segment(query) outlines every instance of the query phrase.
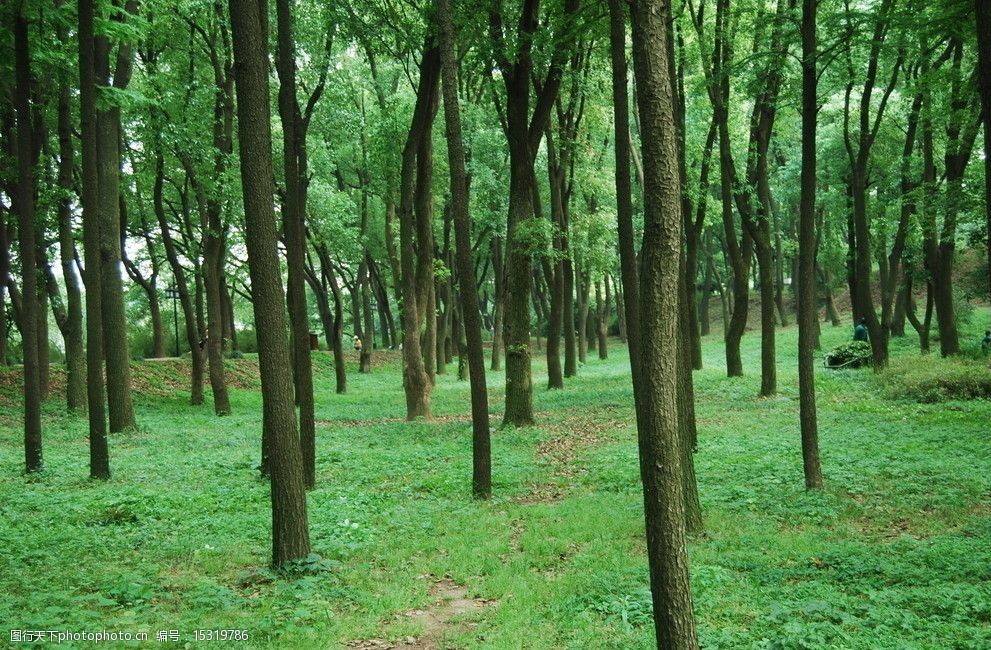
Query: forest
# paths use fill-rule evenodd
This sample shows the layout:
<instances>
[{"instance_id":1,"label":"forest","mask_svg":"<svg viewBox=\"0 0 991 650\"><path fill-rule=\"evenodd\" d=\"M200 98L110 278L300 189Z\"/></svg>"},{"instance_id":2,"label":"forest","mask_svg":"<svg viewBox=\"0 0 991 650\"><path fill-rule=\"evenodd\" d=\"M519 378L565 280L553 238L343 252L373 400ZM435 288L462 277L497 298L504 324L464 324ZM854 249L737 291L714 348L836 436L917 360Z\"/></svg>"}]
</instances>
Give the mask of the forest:
<instances>
[{"instance_id":1,"label":"forest","mask_svg":"<svg viewBox=\"0 0 991 650\"><path fill-rule=\"evenodd\" d=\"M956 0L5 0L0 9L0 610L2 645L40 647L447 648L988 648L991 637L991 1Z\"/></svg>"}]
</instances>

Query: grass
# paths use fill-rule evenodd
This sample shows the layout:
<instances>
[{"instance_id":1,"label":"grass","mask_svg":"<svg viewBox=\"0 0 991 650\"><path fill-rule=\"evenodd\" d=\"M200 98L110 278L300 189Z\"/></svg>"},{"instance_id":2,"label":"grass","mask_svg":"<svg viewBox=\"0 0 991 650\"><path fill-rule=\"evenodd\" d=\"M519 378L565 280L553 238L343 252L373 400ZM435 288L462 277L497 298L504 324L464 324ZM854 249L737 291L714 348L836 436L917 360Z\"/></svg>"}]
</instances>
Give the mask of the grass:
<instances>
[{"instance_id":1,"label":"grass","mask_svg":"<svg viewBox=\"0 0 991 650\"><path fill-rule=\"evenodd\" d=\"M470 499L470 425L462 416L406 424L397 357L391 355L368 376L349 370L349 394L336 396L330 364L317 363L318 488L309 495L310 540L325 569L277 580L264 568L270 555L268 485L257 477L261 397L251 387L232 390L233 416L215 419L209 406L190 408L183 389L136 398L141 431L111 438L113 480L103 484L87 480L86 420L62 415L56 399L45 406L45 472L26 478L22 473L21 420L15 404L0 406L0 615L5 628L79 632L180 630L182 647L197 629L246 629L250 639L241 648L328 648L363 639L401 640L424 632L409 611L430 608L432 582L445 576L492 603L445 627L440 647L533 648L653 648L631 390L625 348L616 342L607 361L591 359L562 391L547 392L543 359L535 359L537 427L494 433L494 499L484 504ZM697 470L706 529L689 547L700 642L708 648L991 648L991 401L981 400L929 404L885 399L870 371L819 371L817 381L825 491L812 495L803 491L795 364L796 330L779 332L779 396L759 400L759 334L744 337L745 378L725 378L720 338L712 335L704 343L704 370L695 373L699 426ZM453 364L433 392L435 416L468 414L468 384L456 381ZM494 425L499 422L504 375L488 373ZM823 327L824 350L849 338L848 329ZM896 355L915 355L908 343Z\"/></svg>"}]
</instances>

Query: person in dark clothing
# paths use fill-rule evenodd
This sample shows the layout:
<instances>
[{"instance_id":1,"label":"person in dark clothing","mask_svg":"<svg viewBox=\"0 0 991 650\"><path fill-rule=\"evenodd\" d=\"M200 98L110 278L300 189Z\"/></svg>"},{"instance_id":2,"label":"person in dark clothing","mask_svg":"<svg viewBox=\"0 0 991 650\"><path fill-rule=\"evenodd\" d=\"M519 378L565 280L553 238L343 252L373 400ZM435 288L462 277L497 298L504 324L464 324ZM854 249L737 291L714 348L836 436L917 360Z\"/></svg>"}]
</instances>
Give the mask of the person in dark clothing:
<instances>
[{"instance_id":1,"label":"person in dark clothing","mask_svg":"<svg viewBox=\"0 0 991 650\"><path fill-rule=\"evenodd\" d=\"M208 342L209 334L209 330L206 330L203 338L199 341L198 345L200 350L204 350Z\"/></svg>"},{"instance_id":2,"label":"person in dark clothing","mask_svg":"<svg viewBox=\"0 0 991 650\"><path fill-rule=\"evenodd\" d=\"M991 350L991 330L986 330L984 338L982 340L982 351L987 355Z\"/></svg>"},{"instance_id":3,"label":"person in dark clothing","mask_svg":"<svg viewBox=\"0 0 991 650\"><path fill-rule=\"evenodd\" d=\"M869 342L869 335L865 318L861 318L855 328L854 333L853 340L858 341Z\"/></svg>"}]
</instances>

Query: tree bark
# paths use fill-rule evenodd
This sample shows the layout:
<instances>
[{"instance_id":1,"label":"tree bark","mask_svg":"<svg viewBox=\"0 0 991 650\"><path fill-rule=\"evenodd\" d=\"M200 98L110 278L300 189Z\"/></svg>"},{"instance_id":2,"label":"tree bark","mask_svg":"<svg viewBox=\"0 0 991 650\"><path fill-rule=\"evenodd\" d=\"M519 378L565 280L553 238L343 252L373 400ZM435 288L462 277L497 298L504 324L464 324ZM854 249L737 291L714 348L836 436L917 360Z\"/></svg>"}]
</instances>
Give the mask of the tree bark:
<instances>
[{"instance_id":1,"label":"tree bark","mask_svg":"<svg viewBox=\"0 0 991 650\"><path fill-rule=\"evenodd\" d=\"M258 341L263 403L263 426L269 436L269 464L271 481L273 546L273 565L278 568L293 560L305 558L310 552L303 462L294 408L290 347L287 332L286 304L282 288L273 200L273 175L268 84L268 68L266 38L267 6L265 1L230 0L238 116L240 125L239 144L247 251L254 301L253 305Z\"/></svg>"},{"instance_id":2,"label":"tree bark","mask_svg":"<svg viewBox=\"0 0 991 650\"><path fill-rule=\"evenodd\" d=\"M799 342L798 346L800 417L803 462L806 490L821 489L823 485L819 455L813 350L817 317L816 292L816 235L815 231L816 151L816 133L818 108L817 85L817 63L816 0L803 0L801 29L802 45L802 165L800 177L799 252L799 301L798 306Z\"/></svg>"},{"instance_id":3,"label":"tree bark","mask_svg":"<svg viewBox=\"0 0 991 650\"><path fill-rule=\"evenodd\" d=\"M23 296L21 313L24 395L24 433L25 469L29 473L43 470L41 404L42 398L39 368L38 311L38 296L34 191L33 130L30 100L32 83L30 63L30 49L27 18L24 14L25 8L21 5L14 20L15 58L15 79L14 108L16 116L17 168L17 210L19 217L19 240Z\"/></svg>"},{"instance_id":4,"label":"tree bark","mask_svg":"<svg viewBox=\"0 0 991 650\"><path fill-rule=\"evenodd\" d=\"M991 296L991 4L983 0L975 0L978 61L978 81L981 100L984 147L985 205L989 296Z\"/></svg>"},{"instance_id":5,"label":"tree bark","mask_svg":"<svg viewBox=\"0 0 991 650\"><path fill-rule=\"evenodd\" d=\"M309 336L309 319L304 280L304 272L306 245L304 220L306 205L306 129L296 95L296 58L293 13L291 0L277 0L277 51L276 64L279 80L278 104L283 133L283 163L286 188L282 211L282 220L287 254L288 278L288 301L295 395L299 416L299 432L303 462L303 479L306 489L313 489L316 481L315 456L315 430L312 364Z\"/></svg>"},{"instance_id":6,"label":"tree bark","mask_svg":"<svg viewBox=\"0 0 991 650\"><path fill-rule=\"evenodd\" d=\"M697 649L686 544L678 386L679 280L682 219L674 101L670 73L667 29L672 28L669 4L639 0L633 5L633 54L641 127L644 170L644 235L640 297L643 332L650 335L641 337L642 375L644 381L643 418L637 422L641 441L641 469L644 486L649 560L657 645L660 649Z\"/></svg>"},{"instance_id":7,"label":"tree bark","mask_svg":"<svg viewBox=\"0 0 991 650\"><path fill-rule=\"evenodd\" d=\"M72 226L72 213L71 198L74 191L74 154L69 83L61 83L59 89L58 112L59 162L59 187L63 194L58 205L59 248L62 273L66 287L67 304L66 309L66 325L63 332L66 350L66 398L68 411L86 412L86 389L85 352L83 341L82 287L76 261L76 250ZM69 37L59 33L64 41Z\"/></svg>"},{"instance_id":8,"label":"tree bark","mask_svg":"<svg viewBox=\"0 0 991 650\"><path fill-rule=\"evenodd\" d=\"M471 255L470 222L468 212L468 183L461 129L460 109L458 95L458 75L454 29L448 0L438 0L437 13L439 28L445 114L445 122L450 173L451 211L455 229L458 279L464 324L471 388L473 443L473 493L476 498L487 499L491 494L491 460L487 389L485 375L485 363L482 346L480 314Z\"/></svg>"},{"instance_id":9,"label":"tree bark","mask_svg":"<svg viewBox=\"0 0 991 650\"><path fill-rule=\"evenodd\" d=\"M98 164L94 19L93 0L78 0L80 93L82 159L81 192L86 287L86 339L88 430L90 458L90 478L104 480L110 479L110 472L105 403L102 294L102 263L100 251L101 237L101 220L99 212L99 168Z\"/></svg>"},{"instance_id":10,"label":"tree bark","mask_svg":"<svg viewBox=\"0 0 991 650\"><path fill-rule=\"evenodd\" d=\"M100 249L102 271L99 284L102 294L102 326L106 364L106 386L110 433L133 429L136 425L131 389L130 372L130 358L123 287L120 271L121 265L121 236L119 202L121 155L119 147L121 131L121 112L119 107L113 106L105 110L97 110L97 154L99 179ZM96 80L102 85L111 86L109 54L111 46L106 36L97 35L94 40ZM132 66L130 46L122 42L118 48L112 86L117 89L125 89L130 79ZM137 13L136 0L127 0L127 14Z\"/></svg>"}]
</instances>

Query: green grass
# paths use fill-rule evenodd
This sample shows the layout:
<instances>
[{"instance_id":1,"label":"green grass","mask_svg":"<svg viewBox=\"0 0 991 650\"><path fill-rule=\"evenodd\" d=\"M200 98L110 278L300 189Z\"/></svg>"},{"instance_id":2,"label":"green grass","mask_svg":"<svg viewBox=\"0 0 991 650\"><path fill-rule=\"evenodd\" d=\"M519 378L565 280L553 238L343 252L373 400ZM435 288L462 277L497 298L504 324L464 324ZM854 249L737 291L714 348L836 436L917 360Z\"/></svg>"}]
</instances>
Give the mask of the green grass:
<instances>
[{"instance_id":1,"label":"green grass","mask_svg":"<svg viewBox=\"0 0 991 650\"><path fill-rule=\"evenodd\" d=\"M312 548L333 568L277 581L264 569L270 555L268 485L257 478L261 396L252 389L232 391L233 416L216 419L210 407L188 408L184 392L136 398L141 431L111 438L113 480L102 484L87 479L86 420L62 415L56 399L45 406L45 472L23 476L20 420L16 405L0 406L0 619L6 628L73 631L181 631L187 643L196 629L241 629L251 636L241 647L328 648L359 639L399 639L422 632L406 612L431 606L431 580L446 576L493 603L443 631L443 648L650 648L653 644L630 382L625 348L616 342L607 361L591 360L562 391L547 392L543 358L535 360L537 427L493 434L494 499L484 504L470 499L470 426L463 417L407 424L396 357L363 376L350 367L348 395L335 395L330 364L317 363L318 487L308 498ZM693 586L701 643L708 648L991 648L991 402L979 400L929 404L884 399L871 371L819 371L817 380L825 492L804 492L798 429L794 328L779 333L779 396L759 400L759 335L744 338L745 379L725 378L721 338L713 335L704 340L704 370L695 373L699 424L698 477L707 532L690 542ZM436 416L468 413L468 383L456 381L453 365L433 392ZM499 423L504 375L488 373L494 425ZM849 329L823 327L824 350L849 338ZM896 355L915 355L909 343L896 346Z\"/></svg>"}]
</instances>

